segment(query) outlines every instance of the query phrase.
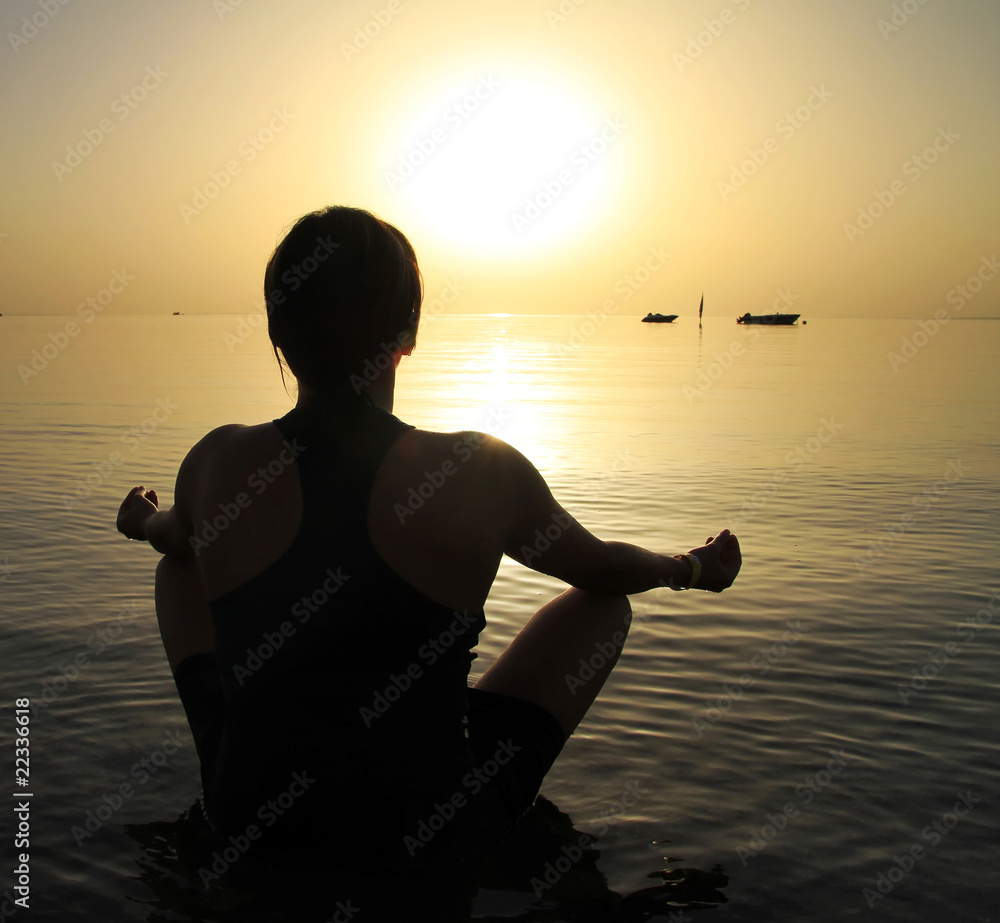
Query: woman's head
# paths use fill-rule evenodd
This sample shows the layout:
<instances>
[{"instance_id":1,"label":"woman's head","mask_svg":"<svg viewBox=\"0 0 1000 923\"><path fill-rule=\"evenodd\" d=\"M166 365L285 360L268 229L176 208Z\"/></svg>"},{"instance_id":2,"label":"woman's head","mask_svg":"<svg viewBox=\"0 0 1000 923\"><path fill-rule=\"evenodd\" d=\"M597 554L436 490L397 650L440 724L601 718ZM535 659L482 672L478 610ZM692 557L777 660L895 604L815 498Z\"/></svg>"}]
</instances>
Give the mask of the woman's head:
<instances>
[{"instance_id":1,"label":"woman's head","mask_svg":"<svg viewBox=\"0 0 1000 923\"><path fill-rule=\"evenodd\" d=\"M394 360L394 352L409 353L415 341L422 296L421 279L413 248L399 230L366 211L337 205L300 217L275 250L267 266L264 285L269 334L280 364L282 357L296 378L321 392L359 394L367 383Z\"/></svg>"}]
</instances>

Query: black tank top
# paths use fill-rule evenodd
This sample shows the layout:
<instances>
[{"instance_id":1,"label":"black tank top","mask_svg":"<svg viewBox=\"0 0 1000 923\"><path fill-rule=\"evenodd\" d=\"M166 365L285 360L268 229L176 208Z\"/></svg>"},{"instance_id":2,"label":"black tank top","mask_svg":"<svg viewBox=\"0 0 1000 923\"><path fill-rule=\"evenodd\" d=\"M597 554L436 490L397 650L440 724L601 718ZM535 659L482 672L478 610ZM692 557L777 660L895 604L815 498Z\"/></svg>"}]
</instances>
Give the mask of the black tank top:
<instances>
[{"instance_id":1,"label":"black tank top","mask_svg":"<svg viewBox=\"0 0 1000 923\"><path fill-rule=\"evenodd\" d=\"M307 850L330 845L331 833L354 848L399 850L397 831L410 830L439 798L447 797L473 762L467 739L467 679L479 633L485 626L484 611L458 612L425 596L396 573L373 548L367 526L369 498L379 466L391 446L411 427L366 399L349 408L313 404L274 421L285 439L284 452L268 472L269 476L294 457L302 492L302 525L288 550L264 571L211 603L226 709L225 725L213 782L205 792L207 814L224 831L242 833L250 823L262 829L273 848Z\"/></svg>"}]
</instances>

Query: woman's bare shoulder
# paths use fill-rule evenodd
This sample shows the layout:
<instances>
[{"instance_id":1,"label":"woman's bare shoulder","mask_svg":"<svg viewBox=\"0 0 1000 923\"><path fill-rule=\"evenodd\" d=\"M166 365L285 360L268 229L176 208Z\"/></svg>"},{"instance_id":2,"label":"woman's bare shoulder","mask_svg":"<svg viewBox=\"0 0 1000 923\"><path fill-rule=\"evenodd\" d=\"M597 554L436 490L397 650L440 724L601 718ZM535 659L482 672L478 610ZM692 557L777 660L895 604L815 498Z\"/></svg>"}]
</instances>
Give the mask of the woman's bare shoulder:
<instances>
[{"instance_id":1,"label":"woman's bare shoulder","mask_svg":"<svg viewBox=\"0 0 1000 923\"><path fill-rule=\"evenodd\" d=\"M183 477L186 471L190 477L202 483L207 479L225 482L238 478L243 478L283 452L287 454L280 431L270 421L257 424L224 424L209 431L190 449L182 463L179 476ZM287 464L295 459L279 459Z\"/></svg>"},{"instance_id":2,"label":"woman's bare shoulder","mask_svg":"<svg viewBox=\"0 0 1000 923\"><path fill-rule=\"evenodd\" d=\"M506 520L513 510L524 502L527 486L529 495L543 481L534 466L515 448L503 440L484 432L468 430L446 433L415 429L404 435L389 454L381 471L394 501L416 489L421 496L436 495L432 506L437 506L448 515L460 509L472 517L484 516L498 523ZM452 485L446 490L438 490L446 484Z\"/></svg>"},{"instance_id":3,"label":"woman's bare shoulder","mask_svg":"<svg viewBox=\"0 0 1000 923\"><path fill-rule=\"evenodd\" d=\"M516 457L521 457L517 450L502 440L487 433L469 430L448 432L414 429L409 431L401 442L401 446L407 450L405 454L418 453L421 460L451 468L467 468L473 470L495 469L498 465L510 464Z\"/></svg>"}]
</instances>

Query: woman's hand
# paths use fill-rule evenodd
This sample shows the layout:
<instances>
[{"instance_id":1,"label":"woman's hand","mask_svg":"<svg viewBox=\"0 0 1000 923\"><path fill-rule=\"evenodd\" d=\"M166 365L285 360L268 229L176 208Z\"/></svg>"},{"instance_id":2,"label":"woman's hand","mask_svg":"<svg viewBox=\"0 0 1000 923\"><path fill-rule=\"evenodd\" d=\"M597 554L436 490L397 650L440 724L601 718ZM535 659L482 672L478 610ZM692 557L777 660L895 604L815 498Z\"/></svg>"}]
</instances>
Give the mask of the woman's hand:
<instances>
[{"instance_id":1,"label":"woman's hand","mask_svg":"<svg viewBox=\"0 0 1000 923\"><path fill-rule=\"evenodd\" d=\"M716 592L721 592L733 584L740 570L742 561L738 538L727 529L725 529L716 536L707 538L707 544L691 551L700 561L702 566L701 574L695 588Z\"/></svg>"},{"instance_id":2,"label":"woman's hand","mask_svg":"<svg viewBox=\"0 0 1000 923\"><path fill-rule=\"evenodd\" d=\"M120 506L117 517L117 529L132 540L147 540L145 524L147 519L158 511L158 499L154 490L147 490L140 486L132 489Z\"/></svg>"}]
</instances>

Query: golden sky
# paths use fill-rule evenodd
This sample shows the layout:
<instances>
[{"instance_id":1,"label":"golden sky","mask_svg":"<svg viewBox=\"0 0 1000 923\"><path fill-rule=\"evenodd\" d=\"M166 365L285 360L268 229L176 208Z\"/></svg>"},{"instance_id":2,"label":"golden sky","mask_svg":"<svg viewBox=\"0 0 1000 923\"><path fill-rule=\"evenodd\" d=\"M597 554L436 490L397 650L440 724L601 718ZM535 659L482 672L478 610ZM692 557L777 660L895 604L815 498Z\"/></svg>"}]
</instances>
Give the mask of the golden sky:
<instances>
[{"instance_id":1,"label":"golden sky","mask_svg":"<svg viewBox=\"0 0 1000 923\"><path fill-rule=\"evenodd\" d=\"M1000 275L991 268L1000 251L1000 6L995 0L690 0L510 0L367 0L363 3L313 0L7 0L0 9L0 202L0 308L4 313L67 314L112 285L108 313L251 313L260 302L262 267L284 230L303 212L331 203L365 207L397 225L414 242L429 299L456 313L588 313L612 297L620 313L693 313L704 290L707 317L789 308L808 317L929 317L941 307L975 317L1000 315Z\"/></svg>"}]
</instances>

